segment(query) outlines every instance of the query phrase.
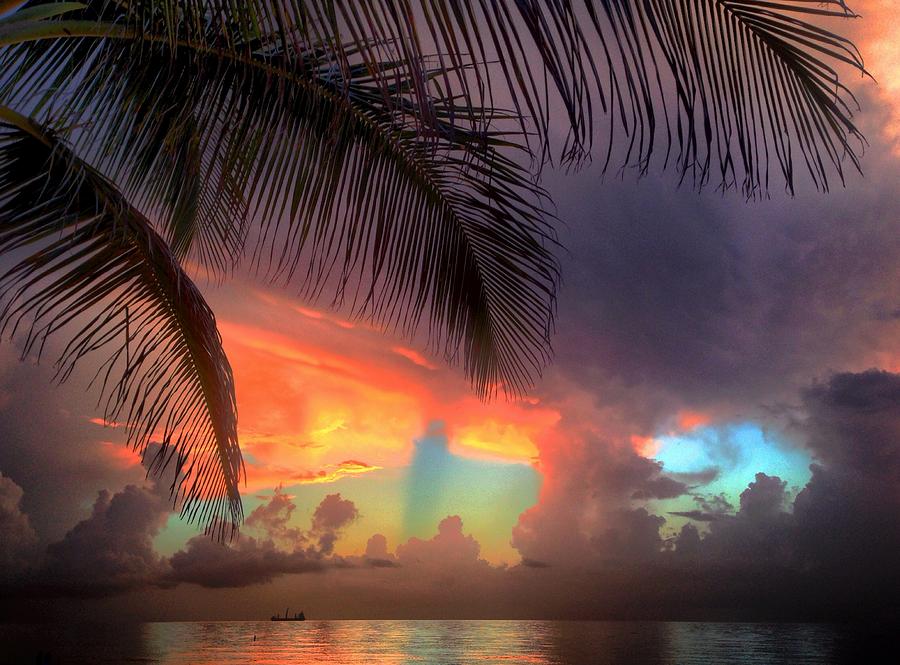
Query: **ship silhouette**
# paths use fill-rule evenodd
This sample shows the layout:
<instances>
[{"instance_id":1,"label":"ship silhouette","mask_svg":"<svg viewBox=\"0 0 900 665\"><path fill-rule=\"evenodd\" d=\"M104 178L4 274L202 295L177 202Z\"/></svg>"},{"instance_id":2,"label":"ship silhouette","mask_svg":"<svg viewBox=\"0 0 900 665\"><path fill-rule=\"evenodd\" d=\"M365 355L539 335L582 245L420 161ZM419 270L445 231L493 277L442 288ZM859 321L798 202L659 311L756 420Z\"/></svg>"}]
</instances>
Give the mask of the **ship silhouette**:
<instances>
[{"instance_id":1,"label":"ship silhouette","mask_svg":"<svg viewBox=\"0 0 900 665\"><path fill-rule=\"evenodd\" d=\"M305 616L303 611L301 611L292 615L289 612L289 607L285 611L284 615L280 615L276 614L271 617L271 621L305 621Z\"/></svg>"}]
</instances>

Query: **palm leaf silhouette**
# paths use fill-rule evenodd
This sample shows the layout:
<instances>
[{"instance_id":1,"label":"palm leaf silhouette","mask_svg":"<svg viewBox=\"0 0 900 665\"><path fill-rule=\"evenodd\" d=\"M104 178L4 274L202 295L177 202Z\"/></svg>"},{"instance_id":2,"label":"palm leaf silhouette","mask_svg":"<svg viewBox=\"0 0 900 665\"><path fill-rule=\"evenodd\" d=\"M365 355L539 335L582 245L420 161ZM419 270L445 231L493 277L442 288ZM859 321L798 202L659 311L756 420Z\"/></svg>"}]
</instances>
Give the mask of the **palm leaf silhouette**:
<instances>
[{"instance_id":1,"label":"palm leaf silhouette","mask_svg":"<svg viewBox=\"0 0 900 665\"><path fill-rule=\"evenodd\" d=\"M483 397L527 391L548 360L558 271L553 255L553 219L533 170L550 159L576 166L595 153L603 167L647 171L654 162L675 166L681 178L701 188L714 179L751 197L768 193L777 170L786 189L794 191L798 161L821 190L844 178L845 161L857 169L862 138L852 121L855 99L836 74L841 65L863 70L854 46L815 22L854 14L839 0L618 0L486 2L386 0L92 0L86 3L29 3L0 22L0 103L32 117L70 167L92 172L91 183L105 182L103 206L132 219L153 220L174 271L188 257L225 275L246 255L262 275L409 336L424 327L434 351L451 361L461 359L476 391ZM40 281L13 272L7 289L30 288L67 274L82 258L43 265ZM182 467L198 486L232 490L223 466L191 467L187 456ZM53 299L43 304L67 317L79 308ZM6 192L16 191L18 177L9 169ZM231 519L221 505L206 515ZM234 400L224 373L216 382ZM159 397L164 404L177 404L176 392ZM214 491L201 495L208 506Z\"/></svg>"},{"instance_id":2,"label":"palm leaf silhouette","mask_svg":"<svg viewBox=\"0 0 900 665\"><path fill-rule=\"evenodd\" d=\"M150 464L151 470L172 466L172 492L184 515L205 521L226 514L229 520L212 522L220 530L241 521L241 505L238 484L243 471L236 430L236 412L231 371L210 309L149 221L132 207L109 181L76 157L54 133L5 107L0 107L0 254L25 255L0 278L0 290L7 295L0 317L3 328L26 326L24 354L61 330L69 340L57 364L58 377L64 380L83 357L101 357L94 379L99 385L107 420L125 422L132 446L145 453L151 439L161 444Z\"/></svg>"}]
</instances>

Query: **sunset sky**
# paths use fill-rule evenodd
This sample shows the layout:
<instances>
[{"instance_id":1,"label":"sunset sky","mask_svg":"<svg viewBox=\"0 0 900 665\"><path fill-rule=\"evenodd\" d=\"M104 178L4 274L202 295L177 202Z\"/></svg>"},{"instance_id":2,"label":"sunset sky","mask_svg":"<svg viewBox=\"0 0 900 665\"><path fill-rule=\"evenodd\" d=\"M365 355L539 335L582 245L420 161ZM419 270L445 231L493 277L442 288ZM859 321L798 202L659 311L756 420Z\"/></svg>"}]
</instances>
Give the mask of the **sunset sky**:
<instances>
[{"instance_id":1,"label":"sunset sky","mask_svg":"<svg viewBox=\"0 0 900 665\"><path fill-rule=\"evenodd\" d=\"M855 0L862 19L836 25L859 44L875 82L847 75L863 109L857 118L870 143L862 162L864 171L827 195L801 185L794 199L775 191L768 200L745 202L740 193L681 189L671 172L603 177L593 165L574 173L546 171L544 181L558 207L563 275L552 362L531 392L519 400L479 401L460 370L431 353L422 339L405 339L242 273L220 285L196 276L215 314L235 376L241 444L248 473L242 495L247 522L236 544L213 544L170 510L165 490L147 478L139 456L125 448L123 429L103 422L86 374L54 387L50 363L19 362L15 343L0 346L0 563L0 582L25 575L30 582L0 605L0 612L61 613L83 606L99 614L148 618L258 618L289 605L319 616L599 616L700 615L803 616L851 607L862 593L875 607L900 580L892 557L900 543L900 202L900 26L891 0Z\"/></svg>"}]
</instances>

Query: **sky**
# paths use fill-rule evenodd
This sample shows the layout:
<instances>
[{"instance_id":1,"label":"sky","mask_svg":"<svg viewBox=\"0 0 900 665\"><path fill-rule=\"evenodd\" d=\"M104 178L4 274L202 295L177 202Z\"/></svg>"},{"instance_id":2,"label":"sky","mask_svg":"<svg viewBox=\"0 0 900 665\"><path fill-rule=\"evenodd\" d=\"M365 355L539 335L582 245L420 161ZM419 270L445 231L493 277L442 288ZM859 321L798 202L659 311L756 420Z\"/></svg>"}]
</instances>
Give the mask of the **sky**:
<instances>
[{"instance_id":1,"label":"sky","mask_svg":"<svg viewBox=\"0 0 900 665\"><path fill-rule=\"evenodd\" d=\"M514 401L479 402L459 370L428 354L421 340L398 338L243 275L221 285L199 282L215 315L234 372L247 480L242 490L247 520L239 540L226 545L211 541L172 513L164 481L147 478L139 457L125 447L123 429L103 423L95 400L76 379L57 387L47 363L19 362L15 342L0 344L0 614L51 616L87 609L93 616L142 619L259 618L290 605L316 617L809 618L897 615L900 577L893 559L900 542L900 266L900 36L889 0L859 0L854 7L865 17L848 26L876 80L851 80L863 108L858 120L870 142L858 174L827 195L802 186L795 195L745 202L739 193L680 189L673 173L604 178L593 165L574 173L547 171L543 179L559 210L563 274L553 361L530 394Z\"/></svg>"}]
</instances>

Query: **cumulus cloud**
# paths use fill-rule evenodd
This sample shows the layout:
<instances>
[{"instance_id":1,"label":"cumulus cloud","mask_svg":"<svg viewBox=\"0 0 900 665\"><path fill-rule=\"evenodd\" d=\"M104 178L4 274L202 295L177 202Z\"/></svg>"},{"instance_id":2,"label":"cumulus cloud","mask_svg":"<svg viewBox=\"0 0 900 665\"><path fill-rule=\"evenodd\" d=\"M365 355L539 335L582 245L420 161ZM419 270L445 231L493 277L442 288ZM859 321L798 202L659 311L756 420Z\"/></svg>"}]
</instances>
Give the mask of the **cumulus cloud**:
<instances>
[{"instance_id":1,"label":"cumulus cloud","mask_svg":"<svg viewBox=\"0 0 900 665\"><path fill-rule=\"evenodd\" d=\"M353 501L344 498L339 493L328 495L321 501L314 512L312 520L312 530L317 531L337 530L346 526L358 517L358 511Z\"/></svg>"},{"instance_id":2,"label":"cumulus cloud","mask_svg":"<svg viewBox=\"0 0 900 665\"><path fill-rule=\"evenodd\" d=\"M304 549L286 551L278 548L272 540L260 540L244 535L236 544L228 545L216 542L204 536L191 538L184 548L172 555L169 561L171 570L166 579L173 583L190 583L209 588L222 588L241 587L270 582L275 578L286 574L311 572L324 569L325 565L320 558Z\"/></svg>"},{"instance_id":3,"label":"cumulus cloud","mask_svg":"<svg viewBox=\"0 0 900 665\"><path fill-rule=\"evenodd\" d=\"M343 529L359 515L354 503L338 494L327 495L318 505L311 520L310 528L306 532L290 522L296 506L279 487L267 503L256 508L247 519L248 530L256 533L257 537L244 533L235 543L218 543L204 536L193 537L184 547L169 558L170 571L165 579L170 583L190 583L209 588L232 588L267 583L279 576L325 570L337 562L331 559L335 543Z\"/></svg>"},{"instance_id":4,"label":"cumulus cloud","mask_svg":"<svg viewBox=\"0 0 900 665\"><path fill-rule=\"evenodd\" d=\"M718 515L717 519L711 520L710 531L696 553L720 565L742 561L757 565L767 561L788 562L793 554L790 539L791 516L787 511L786 482L776 476L757 473L754 479L740 495L739 511L733 516ZM687 546L693 548L693 535L682 530L675 546L684 553L685 546L681 539L686 535L691 543Z\"/></svg>"},{"instance_id":5,"label":"cumulus cloud","mask_svg":"<svg viewBox=\"0 0 900 665\"><path fill-rule=\"evenodd\" d=\"M434 538L409 540L391 554L384 536L372 536L357 573L391 580L377 591L401 592L395 580L413 566L477 565L491 573L471 576L475 595L486 578L503 579L505 596L574 616L657 612L688 612L705 607L843 616L857 608L887 608L900 581L892 560L899 547L900 422L897 374L879 371L841 373L807 388L811 379L833 368L860 368L897 358L900 292L900 242L895 184L900 178L900 162L876 143L865 161L870 177L851 181L847 191L738 205L734 198L701 197L675 189L667 178L597 188L596 172L550 183L567 221L562 240L572 251L561 301L556 365L540 389L542 403L567 413L557 435L539 443L543 484L539 503L522 515L511 536L524 564L506 572L480 563L478 542L452 517L443 520ZM318 509L308 530L293 523L293 502L281 493L248 517L248 533L228 547L197 537L165 562L144 547L156 531L152 508L135 488L101 495L92 515L49 549L45 568L59 579L83 574L104 588L90 571L102 571L120 589L154 578L218 588L270 581L283 574L329 568L339 532L357 513L339 496ZM81 500L97 486L122 487L128 476L89 452L98 443L60 412L66 400L51 399L30 369L3 373L1 390L17 394L16 400L0 400L0 430L6 435L0 465L25 487L24 504L39 532L80 519ZM697 487L715 480L718 468L691 475L670 474L627 444L631 435L654 436L682 409L701 409L720 419L752 418L786 429L816 457L811 480L793 499L783 478L762 473L751 479L734 507L727 498L696 494ZM421 457L423 469L409 496L416 502L441 488L435 464L446 452L436 444ZM664 517L654 514L653 502L685 495L690 509L671 513L691 520L669 541L661 535ZM0 484L0 518L22 526L21 493ZM102 526L117 524L115 504L136 512L130 537L103 539ZM589 427L572 414L575 391L593 419ZM567 576L566 570L586 570L591 574ZM878 131L879 118L862 118ZM96 553L86 551L96 535Z\"/></svg>"},{"instance_id":6,"label":"cumulus cloud","mask_svg":"<svg viewBox=\"0 0 900 665\"><path fill-rule=\"evenodd\" d=\"M802 427L809 446L822 462L832 467L839 467L846 472L881 480L895 480L900 472L900 418L897 410L900 403L900 376L890 372L873 369L860 373L844 373L835 375L826 382L819 382L804 392L804 403L808 418Z\"/></svg>"},{"instance_id":7,"label":"cumulus cloud","mask_svg":"<svg viewBox=\"0 0 900 665\"><path fill-rule=\"evenodd\" d=\"M210 588L232 588L264 583L283 575L319 571L339 563L331 554L342 529L359 515L354 503L337 494L327 495L317 507L307 531L295 525L291 519L297 506L279 489L247 517L245 531L234 543L221 543L203 534L194 537L168 559L155 550L153 541L171 514L170 500L160 482L148 487L129 485L115 494L103 489L97 496L90 515L76 524L60 540L50 543L41 557L25 560L25 554L34 555L36 538L26 515L20 510L21 488L0 474L0 524L5 538L0 539L0 577L8 593L17 597L40 596L100 597L153 587L170 587L187 582Z\"/></svg>"},{"instance_id":8,"label":"cumulus cloud","mask_svg":"<svg viewBox=\"0 0 900 665\"><path fill-rule=\"evenodd\" d=\"M143 480L144 470L123 444L123 429L106 428L90 420L97 416L96 396L85 393L84 387L91 377L79 374L61 386L53 385L53 367L45 365L35 366L19 362L14 348L5 343L0 345L0 466L7 476L13 478L23 491L22 506L42 543L60 539L71 526L86 516L86 506L92 505L99 488L107 488L114 492L129 484L138 484ZM47 357L53 357L54 349L47 349Z\"/></svg>"},{"instance_id":9,"label":"cumulus cloud","mask_svg":"<svg viewBox=\"0 0 900 665\"><path fill-rule=\"evenodd\" d=\"M245 526L247 530L259 532L263 534L272 541L288 546L294 546L306 540L306 536L299 527L290 525L292 516L296 506L288 495L283 492L282 488L278 486L268 501L255 509L246 519Z\"/></svg>"},{"instance_id":10,"label":"cumulus cloud","mask_svg":"<svg viewBox=\"0 0 900 665\"><path fill-rule=\"evenodd\" d=\"M438 525L438 533L431 538L426 540L413 537L397 547L397 559L403 565L424 565L446 567L468 564L475 564L479 562L480 546L473 536L464 534L462 520L458 515L445 517Z\"/></svg>"},{"instance_id":11,"label":"cumulus cloud","mask_svg":"<svg viewBox=\"0 0 900 665\"><path fill-rule=\"evenodd\" d=\"M248 517L248 528L237 543L222 545L198 536L168 560L161 560L148 549L159 499L148 489L134 488L98 498L93 514L47 553L67 579L83 575L95 589L103 586L96 573L103 570L108 588L133 588L135 584L172 585L189 582L211 590L267 583L286 575L331 570L327 582L305 580L303 589L320 589L324 605L335 588L348 596L358 593L388 613L398 607L412 617L426 600L446 615L680 618L704 617L829 619L892 613L898 607L894 591L900 584L894 560L900 545L896 481L897 423L900 418L900 375L873 371L837 374L803 392L803 416L794 427L816 459L809 483L796 495L779 476L758 472L733 502L721 494L689 494L697 513L672 538L661 535L664 519L633 496L665 474L659 465L639 457L630 447L607 444L591 433L542 450L547 480L539 505L521 517L513 541L522 556L521 566L492 566L481 558L479 543L455 514L442 519L431 538L411 538L392 551L383 533L371 536L361 557L337 557L321 546L321 533L338 533L359 514L356 505L336 494L324 497L304 530L293 522L293 501L279 490ZM98 530L127 534L107 541Z\"/></svg>"},{"instance_id":12,"label":"cumulus cloud","mask_svg":"<svg viewBox=\"0 0 900 665\"><path fill-rule=\"evenodd\" d=\"M896 610L900 578L893 561L900 548L900 494L895 483L900 474L900 375L874 370L866 372L838 374L803 391L802 418L792 424L792 435L803 439L815 458L810 481L795 495L783 478L759 472L740 494L736 508L725 495L692 494L696 509L674 512L704 526L687 523L672 539L660 536L665 519L633 501L656 475L648 475L647 465L633 460L629 449L587 436L541 449L548 481L539 504L521 516L512 538L523 558L523 566L591 570L592 590L609 601L607 607L647 616L664 608L668 614L681 616L715 607L739 616L847 617L860 612L886 615ZM628 585L633 593L632 604L618 595ZM679 580L691 580L689 588Z\"/></svg>"},{"instance_id":13,"label":"cumulus cloud","mask_svg":"<svg viewBox=\"0 0 900 665\"><path fill-rule=\"evenodd\" d=\"M157 489L128 485L122 491L112 494L106 490L100 492L93 506L91 515L74 526L60 541L52 543L47 547L44 563L35 575L35 583L48 591L78 595L106 595L156 583L165 570L165 563L153 547L153 539L163 526L171 511L167 498Z\"/></svg>"},{"instance_id":14,"label":"cumulus cloud","mask_svg":"<svg viewBox=\"0 0 900 665\"><path fill-rule=\"evenodd\" d=\"M9 580L24 570L34 553L37 537L28 517L22 510L21 503L23 492L21 487L0 472L0 542L0 581Z\"/></svg>"},{"instance_id":15,"label":"cumulus cloud","mask_svg":"<svg viewBox=\"0 0 900 665\"><path fill-rule=\"evenodd\" d=\"M754 481L740 494L740 515L745 516L749 519L766 519L783 512L787 497L786 492L786 482L777 477L769 476L763 473L757 473Z\"/></svg>"},{"instance_id":16,"label":"cumulus cloud","mask_svg":"<svg viewBox=\"0 0 900 665\"><path fill-rule=\"evenodd\" d=\"M358 517L358 511L354 503L350 500L343 499L339 493L327 495L320 503L313 514L311 532L318 540L318 550L321 555L331 555L340 530L344 528Z\"/></svg>"},{"instance_id":17,"label":"cumulus cloud","mask_svg":"<svg viewBox=\"0 0 900 665\"><path fill-rule=\"evenodd\" d=\"M357 507L336 494L322 499L299 546L288 551L271 537L292 528L290 503L279 492L250 518L259 535L227 548L198 538L171 559L171 581L189 581L211 588L266 582L285 574L332 569L328 586L365 594L374 603L384 596L411 612L417 598L437 603L445 610L471 615L491 611L513 616L608 617L669 617L830 618L887 613L897 606L892 590L900 584L893 560L900 543L896 516L900 503L892 478L896 478L897 424L900 419L900 375L874 371L839 374L803 392L803 417L793 425L816 459L810 482L796 495L781 477L758 472L733 503L723 494L687 493L697 510L683 512L703 527L685 524L673 538L661 536L665 520L634 497L667 477L659 464L639 456L630 446L608 443L593 430L584 430L580 438L544 442L541 463L547 479L539 504L522 516L512 538L522 557L521 566L495 567L480 558L480 546L457 515L444 518L431 538L409 538L392 553L383 534L372 535L363 556L343 558L337 571L334 558L320 551L319 533L344 527L357 516Z\"/></svg>"},{"instance_id":18,"label":"cumulus cloud","mask_svg":"<svg viewBox=\"0 0 900 665\"><path fill-rule=\"evenodd\" d=\"M551 565L566 564L576 565L588 561L605 559L614 560L643 559L656 553L662 545L658 531L665 518L650 514L640 503L649 499L666 499L680 496L689 491L689 485L663 475L664 469L660 463L638 455L631 446L603 439L595 430L570 427L565 435L541 442L540 464L546 479L538 504L521 515L512 535L512 543L524 559Z\"/></svg>"},{"instance_id":19,"label":"cumulus cloud","mask_svg":"<svg viewBox=\"0 0 900 665\"><path fill-rule=\"evenodd\" d=\"M396 557L388 551L387 538L382 534L374 534L367 542L364 558L366 564L373 567L381 567L385 568L397 566Z\"/></svg>"},{"instance_id":20,"label":"cumulus cloud","mask_svg":"<svg viewBox=\"0 0 900 665\"><path fill-rule=\"evenodd\" d=\"M871 370L866 372L839 374L807 391L804 402L810 418L803 425L809 446L819 459L809 483L795 499L794 508L799 545L812 565L836 573L842 578L853 576L866 588L895 584L893 588L900 588L900 581L894 560L896 551L900 551L900 490L896 484L900 473L900 374Z\"/></svg>"},{"instance_id":21,"label":"cumulus cloud","mask_svg":"<svg viewBox=\"0 0 900 665\"><path fill-rule=\"evenodd\" d=\"M716 576L711 571L728 572L717 580L737 600L750 598L755 603L795 607L825 616L850 616L862 612L877 615L896 611L900 579L894 559L900 548L900 495L895 484L900 470L900 375L874 370L858 373L841 373L804 391L805 420L798 426L817 459L810 480L791 503L784 480L760 473L741 495L738 513L714 521L702 541L691 525L684 527L674 543L676 552L701 564L709 585ZM737 579L750 580L769 594L761 595ZM784 585L783 591L772 587L772 579Z\"/></svg>"}]
</instances>

